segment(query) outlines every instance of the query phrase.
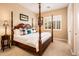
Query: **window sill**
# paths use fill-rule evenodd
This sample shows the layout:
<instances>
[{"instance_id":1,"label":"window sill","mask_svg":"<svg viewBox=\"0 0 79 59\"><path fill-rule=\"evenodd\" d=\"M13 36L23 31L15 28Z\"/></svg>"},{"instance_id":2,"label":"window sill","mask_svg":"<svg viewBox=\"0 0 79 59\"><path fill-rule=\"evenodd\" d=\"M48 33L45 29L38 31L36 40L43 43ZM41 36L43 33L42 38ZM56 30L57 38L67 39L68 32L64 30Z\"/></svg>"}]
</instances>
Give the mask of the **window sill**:
<instances>
[{"instance_id":1,"label":"window sill","mask_svg":"<svg viewBox=\"0 0 79 59\"><path fill-rule=\"evenodd\" d=\"M53 29L53 31L62 31L62 29ZM51 29L43 29L46 31L51 31Z\"/></svg>"}]
</instances>

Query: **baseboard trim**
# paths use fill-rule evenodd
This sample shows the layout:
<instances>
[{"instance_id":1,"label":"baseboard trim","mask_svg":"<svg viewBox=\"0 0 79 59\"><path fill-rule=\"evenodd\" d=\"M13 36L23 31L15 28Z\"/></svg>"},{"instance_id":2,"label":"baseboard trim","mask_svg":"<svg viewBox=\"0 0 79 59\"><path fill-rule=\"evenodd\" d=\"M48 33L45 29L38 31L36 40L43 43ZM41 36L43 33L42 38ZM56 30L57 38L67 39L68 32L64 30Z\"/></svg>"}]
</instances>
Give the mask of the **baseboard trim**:
<instances>
[{"instance_id":1,"label":"baseboard trim","mask_svg":"<svg viewBox=\"0 0 79 59\"><path fill-rule=\"evenodd\" d=\"M76 53L72 51L72 48L71 50L72 56L77 56L77 54Z\"/></svg>"},{"instance_id":2,"label":"baseboard trim","mask_svg":"<svg viewBox=\"0 0 79 59\"><path fill-rule=\"evenodd\" d=\"M79 56L79 50L77 50L77 56Z\"/></svg>"},{"instance_id":3,"label":"baseboard trim","mask_svg":"<svg viewBox=\"0 0 79 59\"><path fill-rule=\"evenodd\" d=\"M68 42L67 39L55 38L53 38L53 39L63 42L67 43Z\"/></svg>"},{"instance_id":4,"label":"baseboard trim","mask_svg":"<svg viewBox=\"0 0 79 59\"><path fill-rule=\"evenodd\" d=\"M1 46L0 49L1 51Z\"/></svg>"}]
</instances>

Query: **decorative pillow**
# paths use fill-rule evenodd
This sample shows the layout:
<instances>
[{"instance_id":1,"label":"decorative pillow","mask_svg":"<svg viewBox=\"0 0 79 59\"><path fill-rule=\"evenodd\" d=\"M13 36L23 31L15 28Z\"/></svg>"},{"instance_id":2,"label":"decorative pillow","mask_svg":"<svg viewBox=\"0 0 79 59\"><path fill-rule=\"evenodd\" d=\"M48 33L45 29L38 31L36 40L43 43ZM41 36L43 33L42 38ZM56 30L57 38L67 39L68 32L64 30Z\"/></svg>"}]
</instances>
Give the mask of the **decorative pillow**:
<instances>
[{"instance_id":1,"label":"decorative pillow","mask_svg":"<svg viewBox=\"0 0 79 59\"><path fill-rule=\"evenodd\" d=\"M36 31L36 29L34 28L32 28L32 32L35 33Z\"/></svg>"},{"instance_id":2,"label":"decorative pillow","mask_svg":"<svg viewBox=\"0 0 79 59\"><path fill-rule=\"evenodd\" d=\"M27 34L31 34L32 33L32 29L27 29Z\"/></svg>"},{"instance_id":3,"label":"decorative pillow","mask_svg":"<svg viewBox=\"0 0 79 59\"><path fill-rule=\"evenodd\" d=\"M26 35L24 28L22 31L23 31L23 35Z\"/></svg>"},{"instance_id":4,"label":"decorative pillow","mask_svg":"<svg viewBox=\"0 0 79 59\"><path fill-rule=\"evenodd\" d=\"M27 34L27 28L25 31L25 34Z\"/></svg>"},{"instance_id":5,"label":"decorative pillow","mask_svg":"<svg viewBox=\"0 0 79 59\"><path fill-rule=\"evenodd\" d=\"M16 35L20 35L20 30L16 29L14 31L15 36Z\"/></svg>"},{"instance_id":6,"label":"decorative pillow","mask_svg":"<svg viewBox=\"0 0 79 59\"><path fill-rule=\"evenodd\" d=\"M25 31L26 30L21 28L19 29L20 31L20 35L26 35Z\"/></svg>"}]
</instances>

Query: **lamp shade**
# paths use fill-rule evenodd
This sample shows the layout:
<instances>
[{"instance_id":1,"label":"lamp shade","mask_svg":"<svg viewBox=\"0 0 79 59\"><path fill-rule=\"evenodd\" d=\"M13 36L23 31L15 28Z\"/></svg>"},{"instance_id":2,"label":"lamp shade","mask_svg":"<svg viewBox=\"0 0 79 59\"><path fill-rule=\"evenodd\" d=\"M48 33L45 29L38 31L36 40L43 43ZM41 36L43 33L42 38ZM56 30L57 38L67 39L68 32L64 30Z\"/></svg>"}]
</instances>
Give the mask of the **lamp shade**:
<instances>
[{"instance_id":1,"label":"lamp shade","mask_svg":"<svg viewBox=\"0 0 79 59\"><path fill-rule=\"evenodd\" d=\"M3 25L5 28L5 35L7 35L7 28L8 24L7 20L5 20Z\"/></svg>"}]
</instances>

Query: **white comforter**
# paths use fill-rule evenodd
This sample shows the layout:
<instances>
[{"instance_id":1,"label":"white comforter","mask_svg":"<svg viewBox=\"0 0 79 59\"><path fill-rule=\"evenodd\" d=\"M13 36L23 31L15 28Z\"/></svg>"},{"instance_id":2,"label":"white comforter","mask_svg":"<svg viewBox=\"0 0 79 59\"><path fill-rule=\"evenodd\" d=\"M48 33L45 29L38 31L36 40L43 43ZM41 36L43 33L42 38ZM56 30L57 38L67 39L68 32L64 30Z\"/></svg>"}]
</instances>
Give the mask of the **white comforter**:
<instances>
[{"instance_id":1,"label":"white comforter","mask_svg":"<svg viewBox=\"0 0 79 59\"><path fill-rule=\"evenodd\" d=\"M38 44L39 40L38 42L39 38L39 33L38 32L34 33L25 35L14 35L14 40L19 42L33 47L36 48L36 52L40 51L39 50L39 42ZM51 33L49 32L42 32L41 35L42 45L50 36L51 38Z\"/></svg>"}]
</instances>

